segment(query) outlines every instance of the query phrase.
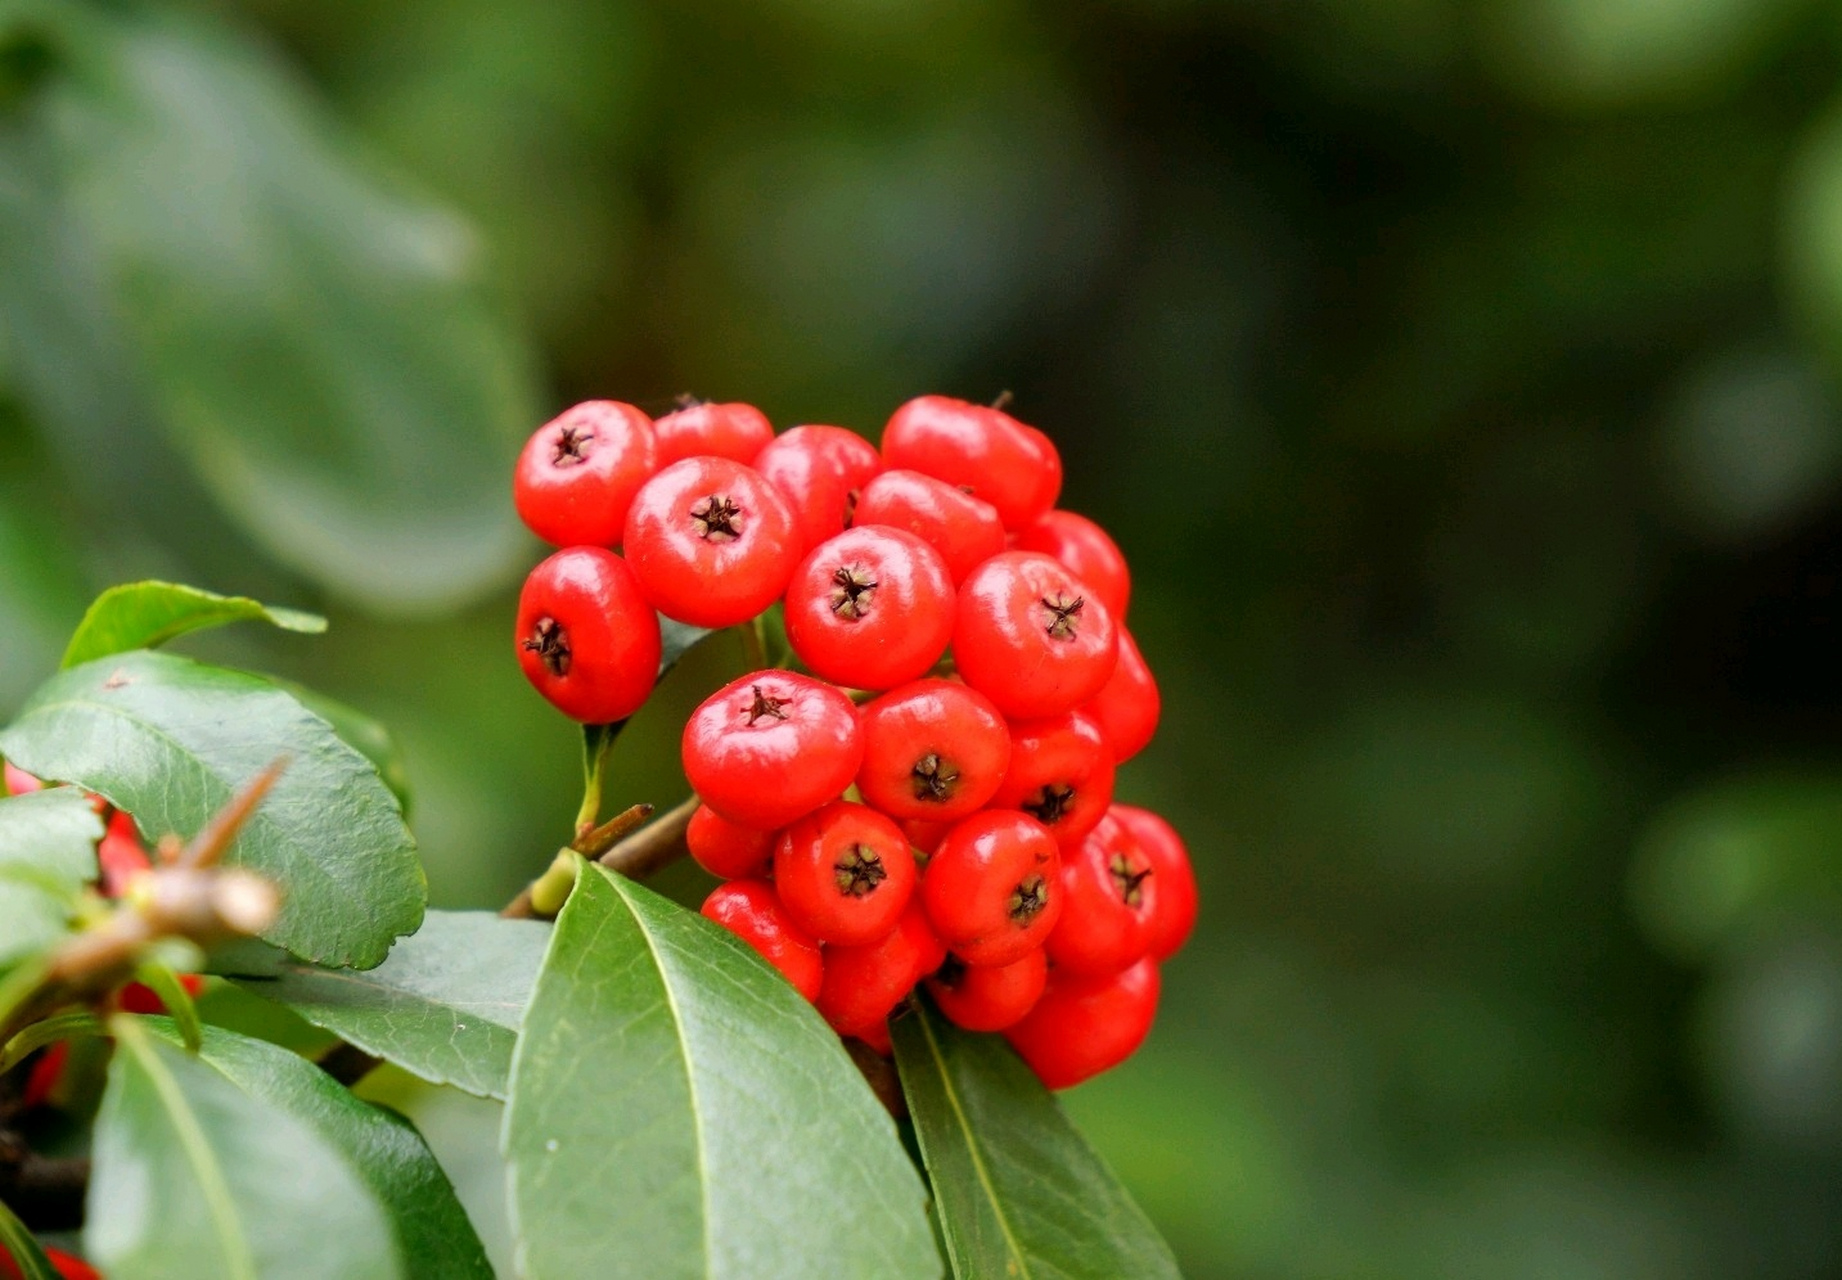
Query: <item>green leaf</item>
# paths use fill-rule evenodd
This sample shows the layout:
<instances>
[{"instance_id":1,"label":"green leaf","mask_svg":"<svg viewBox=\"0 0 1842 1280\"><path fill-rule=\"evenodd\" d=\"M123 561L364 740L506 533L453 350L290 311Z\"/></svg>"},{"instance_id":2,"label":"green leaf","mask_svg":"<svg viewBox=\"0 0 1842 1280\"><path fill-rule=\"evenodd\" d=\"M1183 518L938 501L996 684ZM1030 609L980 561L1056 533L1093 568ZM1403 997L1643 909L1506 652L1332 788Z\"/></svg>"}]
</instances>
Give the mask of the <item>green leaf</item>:
<instances>
[{"instance_id":1,"label":"green leaf","mask_svg":"<svg viewBox=\"0 0 1842 1280\"><path fill-rule=\"evenodd\" d=\"M714 632L710 629L698 627L668 618L661 614L659 618L662 642L662 654L659 671L660 679L672 669L696 644Z\"/></svg>"},{"instance_id":2,"label":"green leaf","mask_svg":"<svg viewBox=\"0 0 1842 1280\"><path fill-rule=\"evenodd\" d=\"M285 892L280 917L262 937L311 960L363 967L381 962L395 937L415 931L421 918L427 890L412 838L392 797L368 761L286 693L260 678L153 651L135 651L62 671L33 695L13 725L0 733L0 751L41 777L79 783L133 814L144 833L175 832L189 839L247 782L277 757L288 756L288 768L237 838L226 860L273 878Z\"/></svg>"},{"instance_id":3,"label":"green leaf","mask_svg":"<svg viewBox=\"0 0 1842 1280\"><path fill-rule=\"evenodd\" d=\"M1031 1071L999 1036L968 1034L946 1021L926 1000L917 1000L912 1014L891 1024L897 1063L921 1150L933 1185L935 1208L956 1277L1014 1276L1039 1280L1150 1280L1181 1275L1167 1244Z\"/></svg>"},{"instance_id":4,"label":"green leaf","mask_svg":"<svg viewBox=\"0 0 1842 1280\"><path fill-rule=\"evenodd\" d=\"M558 920L514 1058L504 1143L522 1274L538 1280L621 1274L656 1278L758 1276L936 1276L940 1267L924 1212L925 1194L890 1121L824 1021L754 951L710 922L596 866L580 863L578 884Z\"/></svg>"},{"instance_id":5,"label":"green leaf","mask_svg":"<svg viewBox=\"0 0 1842 1280\"><path fill-rule=\"evenodd\" d=\"M85 1241L87 1254L111 1280L191 1280L202 1275L244 1280L276 1276L338 1280L355 1276L387 1278L402 1275L386 1211L339 1150L302 1118L249 1096L218 1071L152 1034L140 1020L123 1016L110 1022L118 1043L95 1128Z\"/></svg>"},{"instance_id":6,"label":"green leaf","mask_svg":"<svg viewBox=\"0 0 1842 1280\"><path fill-rule=\"evenodd\" d=\"M11 1258L22 1280L59 1280L59 1272L51 1263L34 1236L4 1203L0 1201L0 1255Z\"/></svg>"},{"instance_id":7,"label":"green leaf","mask_svg":"<svg viewBox=\"0 0 1842 1280\"><path fill-rule=\"evenodd\" d=\"M449 213L407 197L258 46L230 38L222 28L151 6L97 11L85 33L84 74L61 77L51 92L71 215L90 237L162 426L222 508L279 562L380 612L428 611L473 596L514 571L529 545L506 498L505 473L519 440L539 419L534 352L485 296L477 237Z\"/></svg>"},{"instance_id":8,"label":"green leaf","mask_svg":"<svg viewBox=\"0 0 1842 1280\"><path fill-rule=\"evenodd\" d=\"M285 962L276 977L240 980L245 989L291 1008L303 1018L433 1084L449 1084L479 1096L505 1099L514 1045L552 931L537 921L502 919L491 913L430 911L418 933L399 942L380 967L360 973Z\"/></svg>"},{"instance_id":9,"label":"green leaf","mask_svg":"<svg viewBox=\"0 0 1842 1280\"><path fill-rule=\"evenodd\" d=\"M246 597L224 596L188 586L156 581L146 581L109 587L90 605L69 643L60 665L66 669L99 658L136 649L156 647L188 632L243 621L264 621L285 630L309 634L325 632L326 620L318 615L293 609L267 606Z\"/></svg>"},{"instance_id":10,"label":"green leaf","mask_svg":"<svg viewBox=\"0 0 1842 1280\"><path fill-rule=\"evenodd\" d=\"M103 824L89 800L74 787L52 787L18 796L0 798L0 869L29 867L75 889L98 878L96 846L103 833Z\"/></svg>"},{"instance_id":11,"label":"green leaf","mask_svg":"<svg viewBox=\"0 0 1842 1280\"><path fill-rule=\"evenodd\" d=\"M482 1247L445 1174L414 1127L395 1113L359 1100L313 1064L281 1047L214 1027L205 1028L200 1058L250 1097L310 1129L342 1157L388 1214L407 1280L458 1280L465 1277L492 1278ZM148 1030L169 1043L178 1044L177 1028L166 1018L148 1018Z\"/></svg>"},{"instance_id":12,"label":"green leaf","mask_svg":"<svg viewBox=\"0 0 1842 1280\"><path fill-rule=\"evenodd\" d=\"M269 681L290 694L307 709L327 721L337 735L370 761L397 800L405 816L410 813L410 789L407 768L400 743L390 729L381 722L339 701L294 682L270 676Z\"/></svg>"}]
</instances>

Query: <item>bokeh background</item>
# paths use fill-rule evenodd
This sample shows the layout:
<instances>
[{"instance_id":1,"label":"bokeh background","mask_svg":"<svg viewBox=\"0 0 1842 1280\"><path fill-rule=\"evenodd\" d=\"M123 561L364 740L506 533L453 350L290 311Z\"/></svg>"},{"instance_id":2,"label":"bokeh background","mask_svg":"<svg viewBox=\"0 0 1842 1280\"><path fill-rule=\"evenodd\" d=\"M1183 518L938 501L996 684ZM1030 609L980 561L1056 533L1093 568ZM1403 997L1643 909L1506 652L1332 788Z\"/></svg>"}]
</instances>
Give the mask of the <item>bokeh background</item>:
<instances>
[{"instance_id":1,"label":"bokeh background","mask_svg":"<svg viewBox=\"0 0 1842 1280\"><path fill-rule=\"evenodd\" d=\"M1167 810L1191 841L1206 899L1197 939L1167 970L1165 1010L1140 1056L1066 1100L1199 1277L1819 1277L1842 1265L1842 6L1810 0L445 0L258 0L202 6L0 0L0 714L47 674L89 595L114 580L160 575L330 613L326 639L225 633L190 649L308 681L387 720L404 742L436 902L496 906L548 860L572 818L580 780L575 734L522 684L507 643L517 579L539 553L510 515L509 461L528 430L574 398L612 395L662 413L679 392L758 401L778 423L841 422L874 436L896 402L928 390L986 399L1003 389L1063 446L1069 504L1112 527L1136 566L1132 623L1166 693L1160 738L1120 779L1123 796ZM714 644L686 666L622 746L620 799L677 800L672 719L737 659Z\"/></svg>"}]
</instances>

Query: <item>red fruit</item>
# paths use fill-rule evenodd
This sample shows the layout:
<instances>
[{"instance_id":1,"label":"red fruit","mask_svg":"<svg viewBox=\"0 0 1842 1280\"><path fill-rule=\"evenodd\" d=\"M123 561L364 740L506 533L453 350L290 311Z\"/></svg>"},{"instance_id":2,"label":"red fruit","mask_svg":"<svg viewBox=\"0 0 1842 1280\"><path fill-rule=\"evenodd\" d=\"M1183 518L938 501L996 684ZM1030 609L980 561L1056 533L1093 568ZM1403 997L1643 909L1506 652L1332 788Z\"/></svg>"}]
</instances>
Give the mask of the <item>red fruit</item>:
<instances>
[{"instance_id":1,"label":"red fruit","mask_svg":"<svg viewBox=\"0 0 1842 1280\"><path fill-rule=\"evenodd\" d=\"M754 467L773 484L793 508L798 529L798 551L802 554L848 527L860 491L884 466L874 446L852 431L836 426L811 425L795 427L770 441L755 458Z\"/></svg>"},{"instance_id":2,"label":"red fruit","mask_svg":"<svg viewBox=\"0 0 1842 1280\"><path fill-rule=\"evenodd\" d=\"M1060 880L1064 891L1062 916L1045 943L1046 954L1059 970L1100 975L1117 973L1146 956L1162 884L1139 841L1123 823L1105 817L1079 848L1064 851Z\"/></svg>"},{"instance_id":3,"label":"red fruit","mask_svg":"<svg viewBox=\"0 0 1842 1280\"><path fill-rule=\"evenodd\" d=\"M854 708L848 697L831 685L795 673L769 670L742 677L720 690L693 711L683 732L682 755L687 778L704 803L731 822L761 830L777 830L839 795L850 785L860 763L862 749Z\"/></svg>"},{"instance_id":4,"label":"red fruit","mask_svg":"<svg viewBox=\"0 0 1842 1280\"><path fill-rule=\"evenodd\" d=\"M674 412L657 419L652 425L657 448L657 464L660 468L687 458L702 456L720 457L749 464L774 437L773 429L767 417L755 406L744 403L691 402Z\"/></svg>"},{"instance_id":5,"label":"red fruit","mask_svg":"<svg viewBox=\"0 0 1842 1280\"><path fill-rule=\"evenodd\" d=\"M688 824L685 835L686 846L695 861L712 875L728 880L767 874L777 833L770 830L759 830L733 823L705 805L699 805Z\"/></svg>"},{"instance_id":6,"label":"red fruit","mask_svg":"<svg viewBox=\"0 0 1842 1280\"><path fill-rule=\"evenodd\" d=\"M583 723L608 723L626 719L644 703L656 681L662 650L659 623L627 561L600 547L569 547L550 556L533 569L521 590L515 639L520 665L532 685L564 714Z\"/></svg>"},{"instance_id":7,"label":"red fruit","mask_svg":"<svg viewBox=\"0 0 1842 1280\"><path fill-rule=\"evenodd\" d=\"M47 1260L63 1280L102 1280L101 1274L82 1259L58 1249L47 1247L42 1250ZM17 1263L11 1257L4 1245L0 1243L0 1280L19 1280L22 1274Z\"/></svg>"},{"instance_id":8,"label":"red fruit","mask_svg":"<svg viewBox=\"0 0 1842 1280\"><path fill-rule=\"evenodd\" d=\"M1117 628L1117 660L1112 674L1097 695L1086 703L1083 710L1099 724L1113 751L1116 763L1123 764L1144 748L1154 736L1161 714L1161 698L1158 687L1147 664L1129 631L1122 625Z\"/></svg>"},{"instance_id":9,"label":"red fruit","mask_svg":"<svg viewBox=\"0 0 1842 1280\"><path fill-rule=\"evenodd\" d=\"M1147 953L1160 962L1178 951L1192 931L1198 913L1198 895L1192 865L1182 840L1168 822L1151 811L1130 805L1114 804L1108 812L1136 837L1160 886L1151 913Z\"/></svg>"},{"instance_id":10,"label":"red fruit","mask_svg":"<svg viewBox=\"0 0 1842 1280\"><path fill-rule=\"evenodd\" d=\"M1059 917L1062 904L1056 841L1042 825L1023 813L995 810L978 813L958 824L941 842L922 876L919 896L938 937L951 951L969 964L1002 965L1012 963L1043 943Z\"/></svg>"},{"instance_id":11,"label":"red fruit","mask_svg":"<svg viewBox=\"0 0 1842 1280\"><path fill-rule=\"evenodd\" d=\"M894 1048L886 1020L857 1030L852 1038L859 1040L880 1056L886 1058L892 1057Z\"/></svg>"},{"instance_id":12,"label":"red fruit","mask_svg":"<svg viewBox=\"0 0 1842 1280\"><path fill-rule=\"evenodd\" d=\"M729 459L696 456L664 468L641 488L628 514L624 548L647 597L665 616L697 626L716 628L750 620L781 596L803 550L799 543L793 513L779 492L754 469Z\"/></svg>"},{"instance_id":13,"label":"red fruit","mask_svg":"<svg viewBox=\"0 0 1842 1280\"><path fill-rule=\"evenodd\" d=\"M801 819L781 834L772 856L775 886L789 914L812 936L828 944L856 946L874 942L893 929L913 893L918 874L908 841L895 823L866 806L836 800Z\"/></svg>"},{"instance_id":14,"label":"red fruit","mask_svg":"<svg viewBox=\"0 0 1842 1280\"><path fill-rule=\"evenodd\" d=\"M41 789L45 784L34 776L17 767L9 761L3 764L5 792L9 795L22 795Z\"/></svg>"},{"instance_id":15,"label":"red fruit","mask_svg":"<svg viewBox=\"0 0 1842 1280\"><path fill-rule=\"evenodd\" d=\"M1102 818L1113 795L1115 768L1111 749L1097 723L1081 711L1049 719L1011 724L1011 759L1007 773L991 800L992 807L1022 809L1048 828L1064 852L1075 849Z\"/></svg>"},{"instance_id":16,"label":"red fruit","mask_svg":"<svg viewBox=\"0 0 1842 1280\"><path fill-rule=\"evenodd\" d=\"M1010 964L999 966L968 966L951 959L927 985L944 1015L961 1027L974 1031L1000 1031L1016 1023L1030 1011L1044 990L1049 962L1042 949L1034 949Z\"/></svg>"},{"instance_id":17,"label":"red fruit","mask_svg":"<svg viewBox=\"0 0 1842 1280\"><path fill-rule=\"evenodd\" d=\"M875 1046L877 1033L891 1012L920 979L939 967L945 957L944 948L930 927L927 917L912 900L891 931L875 942L861 946L834 946L826 948L825 982L816 1003L819 1011L839 1034L856 1036Z\"/></svg>"},{"instance_id":18,"label":"red fruit","mask_svg":"<svg viewBox=\"0 0 1842 1280\"><path fill-rule=\"evenodd\" d=\"M1039 552L1054 558L1091 589L1092 593L1104 603L1117 620L1125 619L1130 590L1130 577L1125 557L1115 542L1097 522L1072 511L1052 510L1018 535L1017 549Z\"/></svg>"},{"instance_id":19,"label":"red fruit","mask_svg":"<svg viewBox=\"0 0 1842 1280\"><path fill-rule=\"evenodd\" d=\"M121 989L117 998L121 1009L127 1013L154 1015L168 1012L165 1003L153 989L139 982L130 982ZM204 988L204 979L198 974L180 974L178 980L189 997L196 999Z\"/></svg>"},{"instance_id":20,"label":"red fruit","mask_svg":"<svg viewBox=\"0 0 1842 1280\"><path fill-rule=\"evenodd\" d=\"M68 1041L57 1041L46 1047L33 1063L22 1090L20 1098L21 1108L27 1110L50 1105L69 1057L70 1045Z\"/></svg>"},{"instance_id":21,"label":"red fruit","mask_svg":"<svg viewBox=\"0 0 1842 1280\"><path fill-rule=\"evenodd\" d=\"M1006 550L1006 536L996 509L978 497L915 470L889 470L878 475L863 487L852 521L853 527L876 526L899 528L920 538L938 551L956 587L980 563Z\"/></svg>"},{"instance_id":22,"label":"red fruit","mask_svg":"<svg viewBox=\"0 0 1842 1280\"><path fill-rule=\"evenodd\" d=\"M1048 437L1001 411L942 396L922 396L899 407L885 428L882 447L886 466L917 471L972 493L994 507L1007 530L1028 527L1052 507L1060 489L1061 461Z\"/></svg>"},{"instance_id":23,"label":"red fruit","mask_svg":"<svg viewBox=\"0 0 1842 1280\"><path fill-rule=\"evenodd\" d=\"M960 590L953 645L958 671L967 684L987 695L1003 714L1012 719L1045 718L1072 710L1101 692L1117 661L1116 629L1110 612L1059 563L1036 552L1009 552L991 559L967 578Z\"/></svg>"},{"instance_id":24,"label":"red fruit","mask_svg":"<svg viewBox=\"0 0 1842 1280\"><path fill-rule=\"evenodd\" d=\"M865 752L856 783L866 802L890 817L936 824L953 822L981 809L997 791L1009 765L1012 750L1009 729L989 699L964 685L941 679L926 679L902 686L868 703L858 712Z\"/></svg>"},{"instance_id":25,"label":"red fruit","mask_svg":"<svg viewBox=\"0 0 1842 1280\"><path fill-rule=\"evenodd\" d=\"M907 819L900 824L905 835L914 849L929 858L937 850L940 843L956 824L952 822L931 822Z\"/></svg>"},{"instance_id":26,"label":"red fruit","mask_svg":"<svg viewBox=\"0 0 1842 1280\"><path fill-rule=\"evenodd\" d=\"M106 898L120 898L137 875L150 869L151 860L131 816L118 809L110 818L97 850L101 891Z\"/></svg>"},{"instance_id":27,"label":"red fruit","mask_svg":"<svg viewBox=\"0 0 1842 1280\"><path fill-rule=\"evenodd\" d=\"M825 967L818 944L799 927L778 899L773 886L760 879L738 879L717 887L703 902L701 914L738 936L766 959L808 1002L818 999Z\"/></svg>"},{"instance_id":28,"label":"red fruit","mask_svg":"<svg viewBox=\"0 0 1842 1280\"><path fill-rule=\"evenodd\" d=\"M1143 1041L1154 1019L1161 984L1156 964L1147 958L1119 973L1103 977L1086 977L1054 970L1036 1007L1020 1022L1005 1032L1006 1038L1049 1089L1066 1089L1125 1061Z\"/></svg>"},{"instance_id":29,"label":"red fruit","mask_svg":"<svg viewBox=\"0 0 1842 1280\"><path fill-rule=\"evenodd\" d=\"M787 588L785 618L788 641L813 673L846 687L883 690L920 677L942 657L952 636L956 594L944 564L934 550L914 535L886 527L850 528L816 546L795 571Z\"/></svg>"},{"instance_id":30,"label":"red fruit","mask_svg":"<svg viewBox=\"0 0 1842 1280\"><path fill-rule=\"evenodd\" d=\"M519 515L538 537L557 546L588 545L614 546L620 541L630 502L658 465L651 420L635 406L619 402L596 400L579 403L536 430L524 447L515 466L513 496Z\"/></svg>"}]
</instances>

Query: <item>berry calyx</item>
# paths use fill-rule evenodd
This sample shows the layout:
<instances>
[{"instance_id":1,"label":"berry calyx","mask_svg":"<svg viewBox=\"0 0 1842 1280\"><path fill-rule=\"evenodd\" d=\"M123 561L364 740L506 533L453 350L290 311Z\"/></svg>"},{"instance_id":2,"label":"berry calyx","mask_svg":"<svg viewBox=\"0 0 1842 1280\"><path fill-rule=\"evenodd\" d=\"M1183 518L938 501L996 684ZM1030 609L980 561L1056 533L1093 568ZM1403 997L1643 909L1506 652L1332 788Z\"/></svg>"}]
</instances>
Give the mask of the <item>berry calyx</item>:
<instances>
[{"instance_id":1,"label":"berry calyx","mask_svg":"<svg viewBox=\"0 0 1842 1280\"><path fill-rule=\"evenodd\" d=\"M1198 894L1192 865L1182 839L1166 820L1151 811L1131 805L1114 804L1109 814L1135 836L1160 887L1149 911L1148 954L1155 960L1165 960L1183 946L1194 926L1198 910Z\"/></svg>"},{"instance_id":2,"label":"berry calyx","mask_svg":"<svg viewBox=\"0 0 1842 1280\"><path fill-rule=\"evenodd\" d=\"M598 400L579 403L535 431L522 450L514 471L514 504L521 518L536 535L556 546L587 545L614 546L621 540L628 509L636 493L658 466L651 419L634 405Z\"/></svg>"},{"instance_id":3,"label":"berry calyx","mask_svg":"<svg viewBox=\"0 0 1842 1280\"><path fill-rule=\"evenodd\" d=\"M704 901L700 913L740 938L759 953L809 1001L817 1000L823 981L824 965L819 944L802 930L777 897L775 887L760 879L738 879L717 887Z\"/></svg>"},{"instance_id":4,"label":"berry calyx","mask_svg":"<svg viewBox=\"0 0 1842 1280\"><path fill-rule=\"evenodd\" d=\"M1124 621L1130 594L1130 575L1125 557L1110 535L1096 522L1080 514L1064 510L1053 510L1019 533L1015 544L1018 549L1048 554L1064 566L1104 603L1117 621Z\"/></svg>"},{"instance_id":5,"label":"berry calyx","mask_svg":"<svg viewBox=\"0 0 1842 1280\"><path fill-rule=\"evenodd\" d=\"M859 492L884 466L876 449L867 440L842 427L806 424L792 428L769 442L754 459L754 466L787 500L795 513L797 551L802 554L850 526Z\"/></svg>"},{"instance_id":6,"label":"berry calyx","mask_svg":"<svg viewBox=\"0 0 1842 1280\"><path fill-rule=\"evenodd\" d=\"M687 721L682 740L683 764L688 778L703 803L731 822L760 830L777 830L842 794L860 765L862 749L854 706L844 693L824 682L790 672L769 670L748 675L724 687L698 707Z\"/></svg>"},{"instance_id":7,"label":"berry calyx","mask_svg":"<svg viewBox=\"0 0 1842 1280\"><path fill-rule=\"evenodd\" d=\"M963 820L942 839L922 875L920 897L936 932L951 952L970 964L1008 965L1041 945L1054 927L1062 909L1062 892L1057 882L1061 865L1054 839L1042 824L1022 813L990 809Z\"/></svg>"},{"instance_id":8,"label":"berry calyx","mask_svg":"<svg viewBox=\"0 0 1842 1280\"><path fill-rule=\"evenodd\" d=\"M995 795L1011 762L1011 731L988 698L966 686L943 679L924 679L896 688L865 705L859 714L865 752L856 783L866 802L894 818L937 823L955 821L982 809Z\"/></svg>"},{"instance_id":9,"label":"berry calyx","mask_svg":"<svg viewBox=\"0 0 1842 1280\"><path fill-rule=\"evenodd\" d=\"M695 457L671 464L647 481L635 497L626 522L625 550L647 599L668 618L698 626L717 628L750 620L781 595L800 556L793 514L778 491L750 467L721 457Z\"/></svg>"},{"instance_id":10,"label":"berry calyx","mask_svg":"<svg viewBox=\"0 0 1842 1280\"><path fill-rule=\"evenodd\" d=\"M1082 711L1049 719L1011 724L1012 755L1005 777L989 802L995 807L1021 809L1048 828L1064 851L1076 848L1102 818L1112 800L1115 772L1112 751L1096 722Z\"/></svg>"},{"instance_id":11,"label":"berry calyx","mask_svg":"<svg viewBox=\"0 0 1842 1280\"><path fill-rule=\"evenodd\" d=\"M580 546L560 550L533 568L520 594L515 639L518 662L532 685L565 715L585 723L609 723L626 719L644 703L656 680L663 647L657 618L628 563L614 553L598 547Z\"/></svg>"},{"instance_id":12,"label":"berry calyx","mask_svg":"<svg viewBox=\"0 0 1842 1280\"><path fill-rule=\"evenodd\" d=\"M919 678L941 658L952 636L956 594L944 565L932 548L911 534L879 526L849 529L816 546L795 571L786 591L786 630L791 647L815 674L850 688L885 689Z\"/></svg>"},{"instance_id":13,"label":"berry calyx","mask_svg":"<svg viewBox=\"0 0 1842 1280\"><path fill-rule=\"evenodd\" d=\"M1003 1034L1048 1088L1069 1088L1124 1061L1140 1046L1153 1023L1161 984L1156 964L1148 958L1118 973L1095 978L1053 968L1040 998L1028 1014Z\"/></svg>"},{"instance_id":14,"label":"berry calyx","mask_svg":"<svg viewBox=\"0 0 1842 1280\"><path fill-rule=\"evenodd\" d=\"M1050 960L1059 968L1077 973L1110 974L1125 968L1147 955L1162 886L1147 855L1129 828L1112 818L1105 818L1075 850L1065 850L1061 870L1064 906L1060 920L1044 944Z\"/></svg>"},{"instance_id":15,"label":"berry calyx","mask_svg":"<svg viewBox=\"0 0 1842 1280\"><path fill-rule=\"evenodd\" d=\"M1098 694L1113 671L1117 656L1116 629L1110 612L1059 563L1037 552L1007 552L982 564L961 586L952 647L960 675L1011 719L1034 719L1064 714Z\"/></svg>"},{"instance_id":16,"label":"berry calyx","mask_svg":"<svg viewBox=\"0 0 1842 1280\"><path fill-rule=\"evenodd\" d=\"M790 914L813 936L826 943L851 946L871 943L893 929L913 893L918 875L907 839L892 821L864 805L838 801L826 805L793 824L779 837L772 860L776 887Z\"/></svg>"}]
</instances>

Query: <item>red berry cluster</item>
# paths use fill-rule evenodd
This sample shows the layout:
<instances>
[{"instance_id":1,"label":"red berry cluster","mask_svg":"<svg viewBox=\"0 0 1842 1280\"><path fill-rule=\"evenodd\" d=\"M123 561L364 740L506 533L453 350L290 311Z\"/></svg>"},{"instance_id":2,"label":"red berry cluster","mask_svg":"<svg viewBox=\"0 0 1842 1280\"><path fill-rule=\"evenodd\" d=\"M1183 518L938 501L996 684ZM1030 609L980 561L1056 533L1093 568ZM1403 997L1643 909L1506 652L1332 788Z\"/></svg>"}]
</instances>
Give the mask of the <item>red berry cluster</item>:
<instances>
[{"instance_id":1,"label":"red berry cluster","mask_svg":"<svg viewBox=\"0 0 1842 1280\"><path fill-rule=\"evenodd\" d=\"M797 426L777 436L761 412L745 404L694 404L654 421L629 404L579 404L534 433L517 463L517 509L534 532L562 548L534 569L521 596L515 642L525 674L563 712L586 723L622 720L646 701L661 657L658 614L705 628L747 623L778 602L800 671L764 669L732 682L696 709L683 731L683 766L701 802L686 835L692 856L724 883L702 910L754 946L842 1033L888 1051L887 1017L919 982L960 1026L1004 1033L1047 1085L1064 1088L1123 1061L1148 1033L1159 993L1158 964L1180 947L1195 921L1196 892L1184 844L1158 815L1112 801L1115 769L1147 745L1159 717L1158 687L1125 625L1130 576L1121 550L1093 520L1056 508L1063 468L1050 438L999 409L928 395L900 406L877 447L839 426Z\"/></svg>"}]
</instances>

